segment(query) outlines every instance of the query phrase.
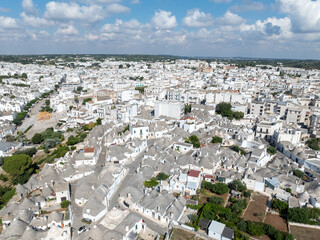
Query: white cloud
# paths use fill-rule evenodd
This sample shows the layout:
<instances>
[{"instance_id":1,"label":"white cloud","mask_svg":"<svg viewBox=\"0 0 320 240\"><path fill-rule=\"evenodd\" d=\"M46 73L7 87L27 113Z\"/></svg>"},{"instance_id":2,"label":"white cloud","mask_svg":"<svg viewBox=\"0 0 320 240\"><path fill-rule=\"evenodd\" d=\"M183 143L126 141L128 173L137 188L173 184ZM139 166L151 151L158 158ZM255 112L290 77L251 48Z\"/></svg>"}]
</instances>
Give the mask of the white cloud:
<instances>
[{"instance_id":1,"label":"white cloud","mask_svg":"<svg viewBox=\"0 0 320 240\"><path fill-rule=\"evenodd\" d=\"M297 32L304 32L309 33L316 32L320 32L320 0L315 1L309 0L276 0L280 5L280 9L283 13L287 13L290 17L292 21L293 30Z\"/></svg>"},{"instance_id":2,"label":"white cloud","mask_svg":"<svg viewBox=\"0 0 320 240\"><path fill-rule=\"evenodd\" d=\"M238 12L255 11L261 11L265 10L266 6L261 2L250 0L242 0L242 2L234 5L230 8L231 11Z\"/></svg>"},{"instance_id":3,"label":"white cloud","mask_svg":"<svg viewBox=\"0 0 320 240\"><path fill-rule=\"evenodd\" d=\"M85 34L85 38L90 41L94 41L98 39L99 39L99 35L94 34L90 33L89 34Z\"/></svg>"},{"instance_id":4,"label":"white cloud","mask_svg":"<svg viewBox=\"0 0 320 240\"><path fill-rule=\"evenodd\" d=\"M0 16L0 30L1 28L4 29L13 29L18 28L18 24L16 20L16 19L9 17Z\"/></svg>"},{"instance_id":5,"label":"white cloud","mask_svg":"<svg viewBox=\"0 0 320 240\"><path fill-rule=\"evenodd\" d=\"M204 27L208 26L212 24L213 20L212 16L208 13L208 14L203 13L205 12L200 12L199 9L192 9L194 10L190 10L187 12L187 16L183 19L183 24L188 27Z\"/></svg>"},{"instance_id":6,"label":"white cloud","mask_svg":"<svg viewBox=\"0 0 320 240\"><path fill-rule=\"evenodd\" d=\"M50 27L55 25L54 21L51 21L43 18L32 16L27 15L24 11L21 15L21 16L23 19L23 21L25 24L35 28L45 28Z\"/></svg>"},{"instance_id":7,"label":"white cloud","mask_svg":"<svg viewBox=\"0 0 320 240\"><path fill-rule=\"evenodd\" d=\"M291 30L291 20L287 17L281 18L271 17L273 18L268 18L264 21L258 20L255 24L251 25L242 24L241 26L241 30L245 32L245 31L254 32L258 32L270 39L289 39L293 37L293 34Z\"/></svg>"},{"instance_id":8,"label":"white cloud","mask_svg":"<svg viewBox=\"0 0 320 240\"><path fill-rule=\"evenodd\" d=\"M240 16L229 11L227 11L224 15L217 20L220 24L227 25L239 25L245 22L245 19Z\"/></svg>"},{"instance_id":9,"label":"white cloud","mask_svg":"<svg viewBox=\"0 0 320 240\"><path fill-rule=\"evenodd\" d=\"M22 2L22 6L24 10L24 12L25 12L29 15L33 15L37 14L38 11L34 5L33 1L31 0L23 0Z\"/></svg>"},{"instance_id":10,"label":"white cloud","mask_svg":"<svg viewBox=\"0 0 320 240\"><path fill-rule=\"evenodd\" d=\"M71 21L75 20L87 22L91 23L99 21L105 18L106 14L104 10L101 6L97 5L84 6L84 5L81 6L76 3L55 2L53 1L46 4L46 10L44 14L44 17L48 19L60 21L70 20Z\"/></svg>"},{"instance_id":11,"label":"white cloud","mask_svg":"<svg viewBox=\"0 0 320 240\"><path fill-rule=\"evenodd\" d=\"M139 4L140 2L140 0L132 0L131 3L134 4Z\"/></svg>"},{"instance_id":12,"label":"white cloud","mask_svg":"<svg viewBox=\"0 0 320 240\"><path fill-rule=\"evenodd\" d=\"M79 32L73 25L69 25L67 26L63 26L59 27L57 31L56 32L57 35L78 35L79 33Z\"/></svg>"},{"instance_id":13,"label":"white cloud","mask_svg":"<svg viewBox=\"0 0 320 240\"><path fill-rule=\"evenodd\" d=\"M112 13L118 13L129 12L130 10L131 9L127 7L120 4L115 3L108 5L106 8L107 12Z\"/></svg>"},{"instance_id":14,"label":"white cloud","mask_svg":"<svg viewBox=\"0 0 320 240\"><path fill-rule=\"evenodd\" d=\"M7 8L0 7L0 12L7 13L11 11L11 9Z\"/></svg>"},{"instance_id":15,"label":"white cloud","mask_svg":"<svg viewBox=\"0 0 320 240\"><path fill-rule=\"evenodd\" d=\"M154 26L161 29L172 29L176 27L177 25L176 17L171 15L171 12L167 11L160 10L156 12L151 21Z\"/></svg>"}]
</instances>

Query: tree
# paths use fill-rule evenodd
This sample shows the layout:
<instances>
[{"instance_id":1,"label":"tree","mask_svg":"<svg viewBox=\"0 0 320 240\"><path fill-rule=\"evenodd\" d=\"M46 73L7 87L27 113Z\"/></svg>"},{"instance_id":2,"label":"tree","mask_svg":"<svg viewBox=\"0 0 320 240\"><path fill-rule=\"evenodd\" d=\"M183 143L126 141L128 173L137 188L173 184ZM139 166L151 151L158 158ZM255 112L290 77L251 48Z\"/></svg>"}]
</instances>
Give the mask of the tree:
<instances>
[{"instance_id":1,"label":"tree","mask_svg":"<svg viewBox=\"0 0 320 240\"><path fill-rule=\"evenodd\" d=\"M43 140L43 136L41 134L37 133L35 133L31 140L32 143L35 144L40 144Z\"/></svg>"},{"instance_id":2,"label":"tree","mask_svg":"<svg viewBox=\"0 0 320 240\"><path fill-rule=\"evenodd\" d=\"M152 178L148 181L145 181L144 184L144 186L148 188L152 188L158 185L159 183L156 178Z\"/></svg>"},{"instance_id":3,"label":"tree","mask_svg":"<svg viewBox=\"0 0 320 240\"><path fill-rule=\"evenodd\" d=\"M265 234L265 232L261 224L252 222L248 222L248 231L250 235L257 236L261 236Z\"/></svg>"},{"instance_id":4,"label":"tree","mask_svg":"<svg viewBox=\"0 0 320 240\"><path fill-rule=\"evenodd\" d=\"M192 144L194 148L199 148L200 146L200 141L196 135L192 135L184 141L187 143L191 143Z\"/></svg>"},{"instance_id":5,"label":"tree","mask_svg":"<svg viewBox=\"0 0 320 240\"><path fill-rule=\"evenodd\" d=\"M236 152L240 153L241 155L245 155L246 153L247 152L243 150L243 149L236 145L233 145L229 148Z\"/></svg>"},{"instance_id":6,"label":"tree","mask_svg":"<svg viewBox=\"0 0 320 240\"><path fill-rule=\"evenodd\" d=\"M88 102L92 101L92 98L85 98L82 103L82 105L84 105Z\"/></svg>"},{"instance_id":7,"label":"tree","mask_svg":"<svg viewBox=\"0 0 320 240\"><path fill-rule=\"evenodd\" d=\"M2 167L2 169L14 178L24 174L26 170L28 170L30 167L32 163L31 157L27 155L23 154L19 154L21 155L14 155L10 157L5 158L5 161Z\"/></svg>"},{"instance_id":8,"label":"tree","mask_svg":"<svg viewBox=\"0 0 320 240\"><path fill-rule=\"evenodd\" d=\"M220 197L214 196L211 197L207 199L208 201L209 202L213 204L221 205L224 204L224 199Z\"/></svg>"},{"instance_id":9,"label":"tree","mask_svg":"<svg viewBox=\"0 0 320 240\"><path fill-rule=\"evenodd\" d=\"M69 137L67 143L67 145L74 145L80 142L80 139L77 137L72 135L70 136Z\"/></svg>"},{"instance_id":10,"label":"tree","mask_svg":"<svg viewBox=\"0 0 320 240\"><path fill-rule=\"evenodd\" d=\"M33 157L37 152L37 150L34 146L33 148L29 148L22 150L20 150L14 153L13 155L23 154L30 155L28 156Z\"/></svg>"},{"instance_id":11,"label":"tree","mask_svg":"<svg viewBox=\"0 0 320 240\"><path fill-rule=\"evenodd\" d=\"M320 151L320 146L319 148L320 140L319 138L312 138L310 139L305 143L312 149L318 151Z\"/></svg>"},{"instance_id":12,"label":"tree","mask_svg":"<svg viewBox=\"0 0 320 240\"><path fill-rule=\"evenodd\" d=\"M70 203L70 201L66 200L62 201L60 204L62 209L63 208L68 208L68 207Z\"/></svg>"},{"instance_id":13,"label":"tree","mask_svg":"<svg viewBox=\"0 0 320 240\"><path fill-rule=\"evenodd\" d=\"M217 113L223 116L229 111L230 111L232 107L230 103L222 102L223 103L219 103L216 107L216 113Z\"/></svg>"},{"instance_id":14,"label":"tree","mask_svg":"<svg viewBox=\"0 0 320 240\"><path fill-rule=\"evenodd\" d=\"M236 191L240 191L241 192L246 190L247 188L246 189L246 184L242 182L242 181L238 179L239 180L233 180L235 181L231 182L229 186L231 187L229 188Z\"/></svg>"},{"instance_id":15,"label":"tree","mask_svg":"<svg viewBox=\"0 0 320 240\"><path fill-rule=\"evenodd\" d=\"M300 178L302 178L306 175L301 171L302 170L296 169L291 171L294 173L292 174Z\"/></svg>"},{"instance_id":16,"label":"tree","mask_svg":"<svg viewBox=\"0 0 320 240\"><path fill-rule=\"evenodd\" d=\"M244 117L244 113L243 112L235 111L237 112L233 112L233 118L236 118L234 119L239 120L243 118Z\"/></svg>"},{"instance_id":17,"label":"tree","mask_svg":"<svg viewBox=\"0 0 320 240\"><path fill-rule=\"evenodd\" d=\"M220 195L222 195L228 192L229 190L228 186L226 184L222 183L218 183L214 184L212 188L212 192L216 193Z\"/></svg>"},{"instance_id":18,"label":"tree","mask_svg":"<svg viewBox=\"0 0 320 240\"><path fill-rule=\"evenodd\" d=\"M281 214L286 214L286 213L288 209L288 203L280 200L278 199L273 199L271 203L271 207L274 209L278 210Z\"/></svg>"},{"instance_id":19,"label":"tree","mask_svg":"<svg viewBox=\"0 0 320 240\"><path fill-rule=\"evenodd\" d=\"M230 103L222 102L223 103L219 103L216 107L216 113L221 115L222 117L226 117L231 120L234 118L238 120L243 118L244 114L243 112L233 111L232 112L232 107Z\"/></svg>"},{"instance_id":20,"label":"tree","mask_svg":"<svg viewBox=\"0 0 320 240\"><path fill-rule=\"evenodd\" d=\"M160 172L156 177L157 180L165 180L170 176L165 174L166 173Z\"/></svg>"},{"instance_id":21,"label":"tree","mask_svg":"<svg viewBox=\"0 0 320 240\"><path fill-rule=\"evenodd\" d=\"M270 146L267 148L267 152L271 155L277 154L275 153L277 152L276 148L272 147L274 146Z\"/></svg>"},{"instance_id":22,"label":"tree","mask_svg":"<svg viewBox=\"0 0 320 240\"><path fill-rule=\"evenodd\" d=\"M100 118L98 118L96 122L96 123L98 126L102 124L102 119Z\"/></svg>"},{"instance_id":23,"label":"tree","mask_svg":"<svg viewBox=\"0 0 320 240\"><path fill-rule=\"evenodd\" d=\"M213 138L212 136L212 141L210 142L215 144L216 143L222 143L222 138L218 136L214 136Z\"/></svg>"},{"instance_id":24,"label":"tree","mask_svg":"<svg viewBox=\"0 0 320 240\"><path fill-rule=\"evenodd\" d=\"M190 113L192 108L191 104L186 104L185 106L184 113L186 114Z\"/></svg>"},{"instance_id":25,"label":"tree","mask_svg":"<svg viewBox=\"0 0 320 240\"><path fill-rule=\"evenodd\" d=\"M28 77L26 73L22 73L21 78L27 79Z\"/></svg>"},{"instance_id":26,"label":"tree","mask_svg":"<svg viewBox=\"0 0 320 240\"><path fill-rule=\"evenodd\" d=\"M238 225L236 225L238 229L244 232L248 231L247 230L247 223L243 220L242 219L236 224Z\"/></svg>"}]
</instances>

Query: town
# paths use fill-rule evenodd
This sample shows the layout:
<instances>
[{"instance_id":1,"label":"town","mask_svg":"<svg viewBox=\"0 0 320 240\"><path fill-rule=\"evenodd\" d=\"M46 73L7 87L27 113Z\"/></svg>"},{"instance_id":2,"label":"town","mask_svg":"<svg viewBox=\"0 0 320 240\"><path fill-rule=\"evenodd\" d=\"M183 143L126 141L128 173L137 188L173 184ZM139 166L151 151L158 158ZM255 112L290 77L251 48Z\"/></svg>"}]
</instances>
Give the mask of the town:
<instances>
[{"instance_id":1,"label":"town","mask_svg":"<svg viewBox=\"0 0 320 240\"><path fill-rule=\"evenodd\" d=\"M300 68L288 67L280 61L261 64L240 64L220 59L193 59L166 56L142 57L136 56L64 55L48 56L44 55L0 61L0 199L1 239L90 239L94 240L109 239L224 239L277 239L318 239L320 226L320 70L311 68Z\"/></svg>"}]
</instances>

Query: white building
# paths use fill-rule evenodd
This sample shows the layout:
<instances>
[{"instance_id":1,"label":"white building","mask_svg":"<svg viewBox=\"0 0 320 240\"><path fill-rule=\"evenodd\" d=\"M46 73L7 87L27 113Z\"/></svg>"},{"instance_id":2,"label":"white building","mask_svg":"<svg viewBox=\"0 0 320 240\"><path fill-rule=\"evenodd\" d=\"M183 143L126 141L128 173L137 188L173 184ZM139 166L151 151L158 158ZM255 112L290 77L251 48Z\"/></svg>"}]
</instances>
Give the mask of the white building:
<instances>
[{"instance_id":1,"label":"white building","mask_svg":"<svg viewBox=\"0 0 320 240\"><path fill-rule=\"evenodd\" d=\"M183 103L175 102L155 102L155 117L158 118L161 116L164 116L176 119L180 119L183 115L184 111L184 105Z\"/></svg>"}]
</instances>

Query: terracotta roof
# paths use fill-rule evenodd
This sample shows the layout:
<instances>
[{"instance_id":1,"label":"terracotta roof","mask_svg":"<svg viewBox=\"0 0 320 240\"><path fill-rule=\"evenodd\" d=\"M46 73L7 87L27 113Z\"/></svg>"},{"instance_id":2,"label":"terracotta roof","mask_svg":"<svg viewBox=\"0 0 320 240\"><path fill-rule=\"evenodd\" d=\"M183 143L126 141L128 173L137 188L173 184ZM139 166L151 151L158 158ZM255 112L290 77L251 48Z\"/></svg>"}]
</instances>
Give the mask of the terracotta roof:
<instances>
[{"instance_id":1,"label":"terracotta roof","mask_svg":"<svg viewBox=\"0 0 320 240\"><path fill-rule=\"evenodd\" d=\"M188 176L197 178L200 174L200 171L193 170L189 170L191 171L188 173Z\"/></svg>"},{"instance_id":2,"label":"terracotta roof","mask_svg":"<svg viewBox=\"0 0 320 240\"><path fill-rule=\"evenodd\" d=\"M95 148L84 148L85 153L87 153L94 152Z\"/></svg>"}]
</instances>

